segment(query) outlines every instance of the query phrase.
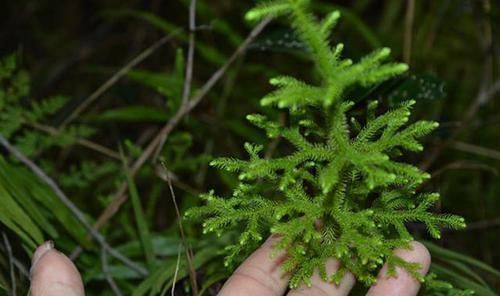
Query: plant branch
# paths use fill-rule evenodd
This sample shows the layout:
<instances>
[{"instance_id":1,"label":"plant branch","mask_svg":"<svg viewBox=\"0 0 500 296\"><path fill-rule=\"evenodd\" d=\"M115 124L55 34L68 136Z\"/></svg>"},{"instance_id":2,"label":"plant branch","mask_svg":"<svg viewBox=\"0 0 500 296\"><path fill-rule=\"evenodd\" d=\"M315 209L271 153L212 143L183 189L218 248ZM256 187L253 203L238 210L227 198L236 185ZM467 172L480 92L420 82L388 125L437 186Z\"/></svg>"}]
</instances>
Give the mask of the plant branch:
<instances>
[{"instance_id":1,"label":"plant branch","mask_svg":"<svg viewBox=\"0 0 500 296\"><path fill-rule=\"evenodd\" d=\"M90 149L117 160L121 160L120 155L116 152L111 149L97 143L81 138L77 138L76 143L82 146ZM50 126L45 125L38 123L27 123L28 125L37 130L42 131L52 136L57 136L60 132L59 130Z\"/></svg>"}]
</instances>

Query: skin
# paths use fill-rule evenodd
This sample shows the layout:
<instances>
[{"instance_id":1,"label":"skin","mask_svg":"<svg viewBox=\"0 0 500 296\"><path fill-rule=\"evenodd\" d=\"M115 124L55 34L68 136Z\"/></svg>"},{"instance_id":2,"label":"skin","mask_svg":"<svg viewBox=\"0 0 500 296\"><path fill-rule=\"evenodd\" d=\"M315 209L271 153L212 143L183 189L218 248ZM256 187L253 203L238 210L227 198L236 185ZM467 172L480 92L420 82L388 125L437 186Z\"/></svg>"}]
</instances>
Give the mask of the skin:
<instances>
[{"instance_id":1,"label":"skin","mask_svg":"<svg viewBox=\"0 0 500 296\"><path fill-rule=\"evenodd\" d=\"M279 238L272 236L241 265L226 282L218 296L236 295L241 296L259 295L266 296L280 296L286 294L288 277L280 272L280 265L284 259L284 253L271 259L270 254L273 245ZM54 249L53 243L47 242L36 249L32 262L30 296L84 296L84 289L80 275L73 263L63 254ZM417 294L421 284L415 280L403 270L399 269L397 277L386 277L387 266L383 266L378 275L377 283L370 288L367 294L369 296L412 296ZM294 296L307 295L330 296L347 296L355 283L355 279L352 274L346 273L339 286L323 281L316 272L312 279L311 287L303 286L289 291L286 295ZM412 250L395 249L395 254L408 261L420 263L422 267L420 271L424 276L427 272L431 261L429 252L420 242L412 241ZM327 264L327 272L332 275L339 266L339 261L331 259Z\"/></svg>"}]
</instances>

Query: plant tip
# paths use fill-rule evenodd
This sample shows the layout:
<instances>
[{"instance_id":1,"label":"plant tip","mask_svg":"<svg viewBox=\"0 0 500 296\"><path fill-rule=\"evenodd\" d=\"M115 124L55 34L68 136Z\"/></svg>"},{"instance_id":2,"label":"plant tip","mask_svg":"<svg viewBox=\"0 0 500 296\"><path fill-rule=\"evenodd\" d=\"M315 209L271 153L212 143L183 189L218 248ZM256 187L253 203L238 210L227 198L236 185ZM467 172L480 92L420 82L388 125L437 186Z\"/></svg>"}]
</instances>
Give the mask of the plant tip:
<instances>
[{"instance_id":1,"label":"plant tip","mask_svg":"<svg viewBox=\"0 0 500 296\"><path fill-rule=\"evenodd\" d=\"M386 56L390 54L391 50L390 48L386 47L385 47L381 49L380 53L382 56Z\"/></svg>"},{"instance_id":2,"label":"plant tip","mask_svg":"<svg viewBox=\"0 0 500 296\"><path fill-rule=\"evenodd\" d=\"M252 10L248 11L245 15L245 19L248 21L252 21L256 20L259 16L259 14Z\"/></svg>"}]
</instances>

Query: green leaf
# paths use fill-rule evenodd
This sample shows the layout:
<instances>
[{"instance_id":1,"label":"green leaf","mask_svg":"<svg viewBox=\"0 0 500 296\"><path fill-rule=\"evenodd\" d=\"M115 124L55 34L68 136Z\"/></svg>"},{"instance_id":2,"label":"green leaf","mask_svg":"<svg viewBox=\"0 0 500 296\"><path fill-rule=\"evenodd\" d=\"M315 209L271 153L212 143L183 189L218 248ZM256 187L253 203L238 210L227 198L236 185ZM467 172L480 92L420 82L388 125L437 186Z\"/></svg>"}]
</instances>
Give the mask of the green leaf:
<instances>
[{"instance_id":1,"label":"green leaf","mask_svg":"<svg viewBox=\"0 0 500 296\"><path fill-rule=\"evenodd\" d=\"M12 230L20 237L21 237L28 246L33 249L44 241L43 235L40 229L33 221L30 217L19 205L5 187L5 184L0 184L0 200L2 204L0 208L0 222Z\"/></svg>"},{"instance_id":2,"label":"green leaf","mask_svg":"<svg viewBox=\"0 0 500 296\"><path fill-rule=\"evenodd\" d=\"M491 288L489 286L483 278L478 274L473 271L470 267L463 263L459 261L452 260L454 259L448 260L444 259L446 260L441 260L448 266L460 272L464 275L469 277L474 280L479 284L487 288Z\"/></svg>"},{"instance_id":3,"label":"green leaf","mask_svg":"<svg viewBox=\"0 0 500 296\"><path fill-rule=\"evenodd\" d=\"M442 277L446 278L456 286L465 289L470 289L474 291L479 295L484 296L494 296L498 295L495 292L488 288L476 283L461 275L455 272L436 263L431 263L431 270Z\"/></svg>"},{"instance_id":4,"label":"green leaf","mask_svg":"<svg viewBox=\"0 0 500 296\"><path fill-rule=\"evenodd\" d=\"M133 209L138 231L147 264L151 269L154 265L154 257L153 246L151 236L144 214L141 204L140 198L135 184L130 174L129 170L127 166L127 161L124 155L122 153L122 158L126 180L129 190L130 197Z\"/></svg>"},{"instance_id":5,"label":"green leaf","mask_svg":"<svg viewBox=\"0 0 500 296\"><path fill-rule=\"evenodd\" d=\"M163 123L167 121L169 117L168 111L164 111L157 107L143 106L129 106L117 108L105 111L98 115L92 118L97 121L130 122L154 122Z\"/></svg>"},{"instance_id":6,"label":"green leaf","mask_svg":"<svg viewBox=\"0 0 500 296\"><path fill-rule=\"evenodd\" d=\"M142 70L131 70L127 75L127 77L139 83L156 91L166 97L167 99L180 100L182 92L183 82L183 76L179 77L179 70L177 70L172 74ZM177 59L179 56L177 53Z\"/></svg>"},{"instance_id":7,"label":"green leaf","mask_svg":"<svg viewBox=\"0 0 500 296\"><path fill-rule=\"evenodd\" d=\"M179 27L160 17L152 13L146 11L136 10L130 10L125 9L121 10L115 10L107 11L103 14L106 16L115 17L132 17L136 18L141 19L147 22L161 30L167 34L171 33L179 29ZM184 33L180 33L179 35L181 39L187 39L187 35Z\"/></svg>"},{"instance_id":8,"label":"green leaf","mask_svg":"<svg viewBox=\"0 0 500 296\"><path fill-rule=\"evenodd\" d=\"M0 176L8 176L8 182L4 182L5 178L0 177L0 186L3 184L9 188L15 188L16 192L22 193L23 207L30 207L29 214L30 218L27 220L35 219L35 223L53 239L57 238L58 234L55 230L51 220L56 220L58 225L60 225L81 245L86 248L89 248L91 244L87 238L87 232L83 226L76 219L72 213L60 200L50 188L24 167L16 167L12 165L0 156ZM1 197L0 201L4 201ZM36 242L40 243L44 240Z\"/></svg>"},{"instance_id":9,"label":"green leaf","mask_svg":"<svg viewBox=\"0 0 500 296\"><path fill-rule=\"evenodd\" d=\"M485 263L473 258L457 252L440 247L430 242L426 241L422 241L432 254L440 257L465 263L469 265L477 268L487 272L495 276L500 277L500 270L497 269Z\"/></svg>"},{"instance_id":10,"label":"green leaf","mask_svg":"<svg viewBox=\"0 0 500 296\"><path fill-rule=\"evenodd\" d=\"M133 296L154 295L164 295L172 285L174 283L173 278L176 271L176 264L177 258L174 257L161 264L159 268L149 275L144 281L139 284L132 294ZM198 269L210 260L219 255L218 251L220 247L215 243L201 249L194 254L193 261L193 268ZM188 274L188 264L184 252L180 252L181 257L176 282L177 282L185 278Z\"/></svg>"},{"instance_id":11,"label":"green leaf","mask_svg":"<svg viewBox=\"0 0 500 296\"><path fill-rule=\"evenodd\" d=\"M151 234L151 238L153 246L153 250L156 257L160 257L175 256L178 251L178 247L182 240L177 236L166 236L163 234ZM124 243L124 244L116 247L116 249L124 255L129 257L133 257L140 256L143 252L142 248L142 244L140 240L135 240Z\"/></svg>"},{"instance_id":12,"label":"green leaf","mask_svg":"<svg viewBox=\"0 0 500 296\"><path fill-rule=\"evenodd\" d=\"M446 97L445 84L441 79L429 74L420 74L416 75L411 75L407 78L403 79L401 82L385 95L381 97L388 102L389 106L393 107L410 98L419 101L432 101L442 99Z\"/></svg>"},{"instance_id":13,"label":"green leaf","mask_svg":"<svg viewBox=\"0 0 500 296\"><path fill-rule=\"evenodd\" d=\"M51 224L46 217L47 212L43 213L41 209L34 199L30 196L29 187L27 187L25 182L18 182L22 179L18 171L14 168L6 163L5 160L0 158L0 181L11 195L20 205L33 220L37 225L41 229L48 233L50 237L56 238L58 235L56 229Z\"/></svg>"},{"instance_id":14,"label":"green leaf","mask_svg":"<svg viewBox=\"0 0 500 296\"><path fill-rule=\"evenodd\" d=\"M310 51L306 43L303 42L299 37L296 32L291 29L285 28L278 28L274 29L267 30L263 33L254 41L249 45L249 49L255 50L279 52L296 53L302 54L305 58L309 58L308 54Z\"/></svg>"},{"instance_id":15,"label":"green leaf","mask_svg":"<svg viewBox=\"0 0 500 296\"><path fill-rule=\"evenodd\" d=\"M164 33L169 34L177 31L177 38L185 43L188 39L188 34L182 31L179 31L179 27L158 16L153 14L149 12L137 10L121 10L117 11L114 11L106 13L111 16L129 17L133 17L141 19L156 27L164 32ZM225 56L219 52L217 48L200 40L197 40L195 47L200 56L206 60L214 64L218 65L222 64L225 60Z\"/></svg>"},{"instance_id":16,"label":"green leaf","mask_svg":"<svg viewBox=\"0 0 500 296\"><path fill-rule=\"evenodd\" d=\"M250 21L254 21L259 20L265 17L270 16L274 17L285 14L291 11L292 6L288 0L276 0L274 1L265 1L259 4L254 8L250 10L246 13L245 18Z\"/></svg>"}]
</instances>

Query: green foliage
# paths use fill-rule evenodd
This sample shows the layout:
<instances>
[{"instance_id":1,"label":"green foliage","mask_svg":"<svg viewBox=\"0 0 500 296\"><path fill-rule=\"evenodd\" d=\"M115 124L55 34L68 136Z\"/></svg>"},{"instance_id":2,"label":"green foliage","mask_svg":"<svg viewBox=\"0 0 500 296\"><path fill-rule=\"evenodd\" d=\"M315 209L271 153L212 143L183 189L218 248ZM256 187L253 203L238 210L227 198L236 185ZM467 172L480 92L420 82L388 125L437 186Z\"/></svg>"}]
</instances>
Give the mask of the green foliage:
<instances>
[{"instance_id":1,"label":"green foliage","mask_svg":"<svg viewBox=\"0 0 500 296\"><path fill-rule=\"evenodd\" d=\"M307 215L298 210L276 221L274 210L300 194L288 189L298 180L310 200L329 190L328 197L338 193L340 182L345 183L346 221L360 211L387 206L387 211L403 211L438 197L425 191L439 190L442 197L434 211L459 213L472 223L466 231L447 230L438 244L425 243L432 256L431 275L426 278L420 294L435 295L459 295L473 289L476 295L496 295L499 287L496 249L500 239L500 228L495 227L500 205L500 182L497 174L500 164L492 154L474 150L462 151L455 148L454 140L484 147L489 151L498 147L498 101L492 97L473 107L474 98L483 99L498 79L498 51L493 51L500 1L480 1L415 1L412 47L407 47L407 1L343 1L341 6L330 0L309 1L316 15L304 19L317 21L317 30L333 50L342 42L332 68L309 66L318 59L309 41L304 40L301 28L287 26L283 18L272 22L222 74L199 105L175 125L159 156L167 163L169 172L162 172L149 160L137 169L135 165L163 125L180 109L189 37L188 18L190 1L94 1L92 9L97 17L88 18L86 1L64 1L55 6L52 1L42 0L28 6L22 1L1 1L0 11L5 11L0 41L5 51L18 53L0 62L0 132L54 180L91 223L102 215L104 209L116 205L117 189L124 190L128 199L99 230L113 248L150 271L147 277L108 255L109 274L104 273L99 248L52 191L4 149L0 151L0 295L27 294L30 256L36 243L52 238L60 252L70 255L78 244L85 250L73 261L82 274L87 295L111 295L106 278L111 276L124 295L168 295L174 282L176 295L191 294L184 243L192 248L200 295L214 295L232 270L223 266L223 258L238 250L239 240L247 225L256 228L256 238L269 236L271 227L285 233L288 221L293 229L294 218ZM347 100L355 103L345 114L350 146L377 117L407 106L414 118L439 119L441 125L426 146L427 154L407 153L399 146L382 152L392 161L417 163L433 174L424 184L399 196L395 195L407 185L380 185L376 177L370 194L352 193L348 173L361 162L360 158L338 158L348 162L334 165L332 160L299 163L293 172L289 168L271 171L276 176L238 180L238 173L206 168L210 155L232 156L246 160L242 142L263 144L259 153L257 144L247 148L260 159L280 161L307 150L307 144L324 148L337 110ZM197 1L192 95L200 88L242 43L250 24L241 20L252 1ZM183 223L187 241L181 240L168 186L162 180L171 175L180 211L204 203L196 194L215 187L217 192L203 196L221 204L218 214L205 210L206 217L233 215L243 219L223 227L220 237L202 234L198 224ZM352 75L364 78L345 57L360 62L365 53L384 46L391 47L391 56L397 59L409 52L411 72L379 83L349 81ZM325 219L303 232L321 232L331 242L344 233L335 219ZM99 96L70 124L61 128L60 123L99 88ZM260 108L258 100L271 77L277 77L275 92L268 95L266 105L280 108ZM132 175L128 188L137 187L137 196L129 193L118 147L122 144ZM402 238L395 226L381 220L383 240ZM235 263L260 244L249 235L247 248L241 248L233 258ZM315 263L302 271L303 276L320 264L315 249L298 239ZM363 167L356 179L369 184L365 172L387 169L375 164ZM365 138L367 145L375 146L388 126L384 126ZM423 225L416 225L410 221L411 234L420 241L427 238ZM269 15L294 14L284 0L285 7L272 7ZM239 190L242 198L230 208L228 188ZM150 55L148 48L166 34L172 37ZM149 56L129 71L125 63L145 54ZM252 122L276 136L267 142L265 132L244 120L247 113ZM406 146L419 151L422 138L404 142ZM465 123L466 113L477 107L477 113ZM395 186L399 189L380 198L385 189ZM430 217L430 229L442 222ZM323 73L338 75L329 83ZM355 227L363 236L372 230ZM417 218L408 215L397 220L412 221ZM360 284L351 294L367 290ZM391 57L373 68L390 64ZM333 96L325 101L330 84ZM404 123L393 135L408 128ZM252 176L253 171L245 170L239 172ZM244 210L255 209L255 217ZM268 16L261 11L252 17ZM418 101L410 108L408 100ZM343 151L356 151L348 145ZM335 34L328 34L336 23ZM293 134L297 129L302 139Z\"/></svg>"},{"instance_id":2,"label":"green foliage","mask_svg":"<svg viewBox=\"0 0 500 296\"><path fill-rule=\"evenodd\" d=\"M437 275L435 273L431 273L425 277L426 286L425 284L423 290L421 293L426 295L445 296L467 296L474 295L474 292L471 290L465 290L457 289L447 282L437 279Z\"/></svg>"},{"instance_id":3,"label":"green foliage","mask_svg":"<svg viewBox=\"0 0 500 296\"><path fill-rule=\"evenodd\" d=\"M85 246L89 246L88 241L84 238L85 234L83 227L79 224L66 207L47 186L41 184L39 180L24 168L19 167L11 163L9 159L0 156L0 198L2 202L0 217L0 222L16 233L30 249L43 242L45 235L56 239L59 235L53 222L61 223L67 232ZM0 110L0 136L16 143L17 148L27 155L31 155L53 146L64 146L72 144L78 135L89 135L93 130L81 125L68 127L67 131L62 133L57 137L47 137L45 133L34 130L26 127L36 128L40 122L57 112L67 100L63 97L57 96L39 102L27 100L30 93L30 82L28 73L18 69L16 55L10 55L0 60Z\"/></svg>"},{"instance_id":4,"label":"green foliage","mask_svg":"<svg viewBox=\"0 0 500 296\"><path fill-rule=\"evenodd\" d=\"M92 135L94 131L92 128L82 125L73 125L58 133L56 137L46 137L47 133L39 130L48 130L39 123L48 119L58 111L66 103L67 98L63 96L55 96L39 101L29 100L30 92L30 79L27 72L18 69L17 60L15 55L11 55L4 58L0 63L0 85L4 86L0 90L0 134L9 139L27 156L31 156L44 150L54 146L62 147L73 144L78 137L86 137Z\"/></svg>"},{"instance_id":5,"label":"green foliage","mask_svg":"<svg viewBox=\"0 0 500 296\"><path fill-rule=\"evenodd\" d=\"M273 105L289 111L288 123L284 126L260 114L247 115L247 119L256 126L265 130L270 139L282 138L289 143L291 151L285 155L271 158L261 157L263 146L246 143L245 148L250 160L223 158L212 161L214 167L238 174L240 182L229 198L219 197L213 191L202 196L207 205L192 209L185 214L190 218L204 218L203 231L222 235L230 229L245 225L238 242L227 248L226 265L232 266L243 256L254 249L270 233L282 237L274 250L287 250L288 256L282 268L283 272L293 272L289 284L292 288L304 283L309 285L313 271L317 269L324 280L338 283L347 270L353 273L357 279L367 285L375 283L374 272L386 261L389 267L389 275L395 275L396 266L402 267L419 280L424 280L418 272L419 265L407 262L393 254L394 247L407 248L412 237L406 227L407 222L423 222L432 238L440 238L440 227L461 228L465 226L464 219L458 216L432 213L430 209L439 199L438 193L416 193L419 185L429 178L429 174L411 165L397 160L403 150L418 152L423 149L418 140L439 126L436 122L423 121L407 124L414 101L406 101L385 113L377 115L377 101L369 103L366 117L355 116L351 111L355 104L345 96L345 91L357 85L364 86L375 85L407 70L407 65L383 61L388 58L390 50L386 48L371 53L356 63L341 58L342 44L331 46L329 40L331 30L339 18L339 13L335 11L320 20L307 11L308 0L279 0L264 2L248 12L246 16L249 21L271 16L287 15L302 40L307 44L320 79L315 85L287 76L278 76L269 82L278 88L260 101L263 106ZM326 276L325 261L333 256L342 262L342 267L331 277Z\"/></svg>"},{"instance_id":6,"label":"green foliage","mask_svg":"<svg viewBox=\"0 0 500 296\"><path fill-rule=\"evenodd\" d=\"M137 226L137 230L140 238L141 243L144 253L147 265L151 270L154 266L154 262L153 245L150 232L145 218L143 209L141 204L139 195L138 190L133 179L130 174L126 158L122 155L122 161L124 166L125 176L128 187L132 205Z\"/></svg>"},{"instance_id":7,"label":"green foliage","mask_svg":"<svg viewBox=\"0 0 500 296\"><path fill-rule=\"evenodd\" d=\"M85 237L85 230L68 209L48 187L40 182L41 181L26 169L11 164L4 158L0 155L0 197L3 206L0 209L0 222L17 234L30 249L43 242L46 237L57 239L61 234L61 232L70 234L74 239L84 246L88 247L89 243ZM58 224L64 226L58 230L56 226Z\"/></svg>"},{"instance_id":8,"label":"green foliage","mask_svg":"<svg viewBox=\"0 0 500 296\"><path fill-rule=\"evenodd\" d=\"M474 291L478 295L497 295L491 287L486 282L481 275L486 275L492 278L499 278L500 274L499 270L476 259L454 251L446 249L430 242L422 241L432 254L433 262L431 266L431 272L436 274L440 278L446 278L449 282L442 285L448 285L452 284L457 288L467 291ZM433 289L434 284L426 282L425 289ZM445 292L444 288L434 290ZM430 296L435 294L428 293ZM453 292L458 289L452 289ZM441 295L436 292L437 295Z\"/></svg>"}]
</instances>

